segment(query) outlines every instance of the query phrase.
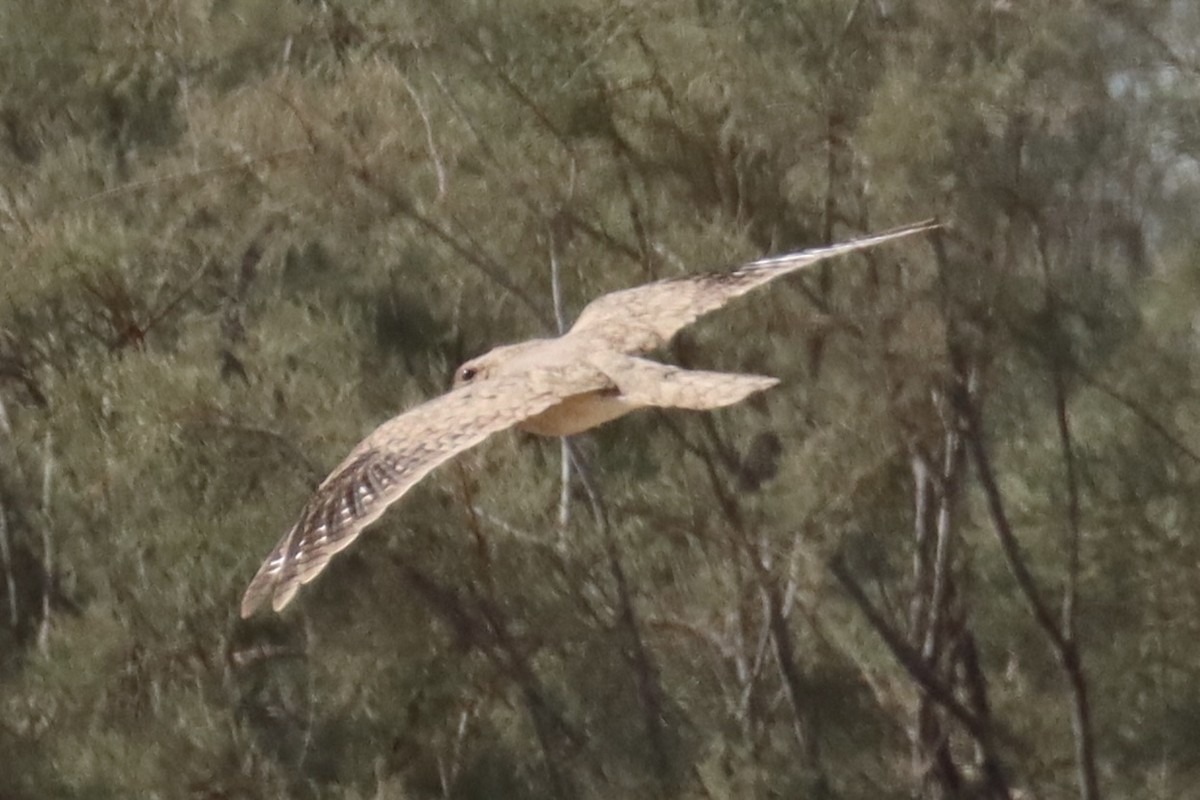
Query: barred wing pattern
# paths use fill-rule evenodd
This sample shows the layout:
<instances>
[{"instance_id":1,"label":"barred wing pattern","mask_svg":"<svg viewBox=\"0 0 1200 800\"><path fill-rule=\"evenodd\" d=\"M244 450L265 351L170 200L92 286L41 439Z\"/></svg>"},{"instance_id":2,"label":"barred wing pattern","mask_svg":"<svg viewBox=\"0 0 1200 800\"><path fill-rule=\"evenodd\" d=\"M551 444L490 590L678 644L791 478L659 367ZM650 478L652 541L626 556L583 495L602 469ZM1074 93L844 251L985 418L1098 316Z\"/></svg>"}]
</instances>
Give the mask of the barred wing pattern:
<instances>
[{"instance_id":1,"label":"barred wing pattern","mask_svg":"<svg viewBox=\"0 0 1200 800\"><path fill-rule=\"evenodd\" d=\"M241 606L242 617L249 617L268 597L275 611L281 610L304 584L316 577L336 554L348 546L374 520L434 468L494 433L508 428L560 402L565 396L611 387L611 382L601 373L586 363L534 369L521 375L464 386L418 406L384 423L361 442L318 488L304 508L298 521L278 543L246 589Z\"/></svg>"},{"instance_id":2,"label":"barred wing pattern","mask_svg":"<svg viewBox=\"0 0 1200 800\"><path fill-rule=\"evenodd\" d=\"M601 296L586 306L568 335L594 338L616 351L627 353L645 353L667 344L674 334L707 313L723 306L731 300L774 279L830 258L938 227L936 221L930 220L824 247L758 260L727 273L710 273L667 279Z\"/></svg>"}]
</instances>

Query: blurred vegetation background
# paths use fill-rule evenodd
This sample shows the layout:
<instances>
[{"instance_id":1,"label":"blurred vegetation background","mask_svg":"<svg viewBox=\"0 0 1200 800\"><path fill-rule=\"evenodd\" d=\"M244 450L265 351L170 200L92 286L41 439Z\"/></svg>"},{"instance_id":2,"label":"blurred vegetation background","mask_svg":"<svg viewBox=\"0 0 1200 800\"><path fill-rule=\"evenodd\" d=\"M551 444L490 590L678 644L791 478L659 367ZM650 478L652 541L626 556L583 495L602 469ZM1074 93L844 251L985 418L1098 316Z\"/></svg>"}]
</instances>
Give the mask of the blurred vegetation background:
<instances>
[{"instance_id":1,"label":"blurred vegetation background","mask_svg":"<svg viewBox=\"0 0 1200 800\"><path fill-rule=\"evenodd\" d=\"M1200 776L1200 376L1197 371L1200 8L1183 0L734 0L437 2L433 0L49 0L0 4L0 797L25 798L1168 798L1195 797ZM663 356L680 364L776 374L783 385L755 401L714 414L640 413L579 439L588 470L563 481L558 442L504 434L432 475L279 616L237 619L239 593L316 482L377 422L444 389L453 365L496 344L556 330L555 275L567 323L590 297L615 289L935 216L948 224L942 237L889 246L782 283L697 325Z\"/></svg>"}]
</instances>

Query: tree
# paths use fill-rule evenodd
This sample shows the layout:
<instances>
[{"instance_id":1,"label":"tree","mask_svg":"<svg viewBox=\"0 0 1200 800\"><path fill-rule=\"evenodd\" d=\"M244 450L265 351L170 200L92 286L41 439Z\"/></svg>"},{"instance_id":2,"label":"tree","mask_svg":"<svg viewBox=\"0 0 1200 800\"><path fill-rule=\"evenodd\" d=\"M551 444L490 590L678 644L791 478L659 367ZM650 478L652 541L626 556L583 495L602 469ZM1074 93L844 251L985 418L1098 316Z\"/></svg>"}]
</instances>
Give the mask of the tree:
<instances>
[{"instance_id":1,"label":"tree","mask_svg":"<svg viewBox=\"0 0 1200 800\"><path fill-rule=\"evenodd\" d=\"M505 4L185 2L157 5L12 4L0 11L0 275L0 755L4 796L837 797L1181 796L1195 781L1197 493L1194 251L1189 201L1195 193L1193 10L1181 3L893 3L828 0L640 4L511 2ZM668 356L686 365L777 374L783 385L757 402L711 415L635 414L565 448L523 436L503 437L431 476L281 616L237 621L237 599L254 567L328 469L377 421L442 390L454 364L502 341L552 333L601 292L933 215L947 223L939 238L830 266L728 310L675 341Z\"/></svg>"}]
</instances>

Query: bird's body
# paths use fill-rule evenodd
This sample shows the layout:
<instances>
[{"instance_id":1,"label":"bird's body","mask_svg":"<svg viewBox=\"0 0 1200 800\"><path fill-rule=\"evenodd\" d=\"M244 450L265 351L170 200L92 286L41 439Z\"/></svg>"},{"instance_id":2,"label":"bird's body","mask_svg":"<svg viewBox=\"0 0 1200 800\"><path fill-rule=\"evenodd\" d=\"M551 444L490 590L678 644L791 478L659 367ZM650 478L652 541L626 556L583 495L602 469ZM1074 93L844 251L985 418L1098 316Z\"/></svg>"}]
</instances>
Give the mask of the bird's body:
<instances>
[{"instance_id":1,"label":"bird's body","mask_svg":"<svg viewBox=\"0 0 1200 800\"><path fill-rule=\"evenodd\" d=\"M458 368L452 391L421 404L382 424L356 447L316 490L296 523L280 541L250 583L242 601L241 614L248 617L268 598L277 612L341 550L434 467L499 431L513 426L543 436L571 436L645 407L708 409L730 405L779 382L771 377L688 370L636 357L665 345L678 330L735 298L778 277L834 256L858 250L937 227L927 222L834 245L757 261L731 272L669 279L600 296L585 308L570 331L557 338L539 339L498 347Z\"/></svg>"},{"instance_id":2,"label":"bird's body","mask_svg":"<svg viewBox=\"0 0 1200 800\"><path fill-rule=\"evenodd\" d=\"M614 389L599 389L570 396L553 406L517 424L517 428L526 432L548 437L574 435L618 418L638 408L626 400Z\"/></svg>"}]
</instances>

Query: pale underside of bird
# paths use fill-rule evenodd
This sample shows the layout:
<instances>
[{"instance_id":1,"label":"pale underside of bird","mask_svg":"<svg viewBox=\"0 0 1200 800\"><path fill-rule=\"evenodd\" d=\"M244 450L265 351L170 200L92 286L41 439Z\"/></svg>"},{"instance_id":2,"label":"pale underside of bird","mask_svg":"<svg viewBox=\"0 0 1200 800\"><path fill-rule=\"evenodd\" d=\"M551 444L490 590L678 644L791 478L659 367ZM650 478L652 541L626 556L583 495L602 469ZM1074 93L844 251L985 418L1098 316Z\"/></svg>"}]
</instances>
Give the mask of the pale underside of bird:
<instances>
[{"instance_id":1,"label":"pale underside of bird","mask_svg":"<svg viewBox=\"0 0 1200 800\"><path fill-rule=\"evenodd\" d=\"M546 436L571 436L643 407L712 409L730 405L779 382L770 377L689 370L636 357L666 345L677 331L735 298L774 279L832 257L867 248L938 227L931 221L822 247L751 262L735 270L667 279L601 296L586 306L572 328L561 336L498 347L457 369L454 389L386 421L357 445L312 494L295 525L283 536L249 584L241 604L241 616L248 617L267 599L277 612L289 603L301 586L317 577L333 556L351 544L365 528L434 468L497 432L513 427Z\"/></svg>"}]
</instances>

